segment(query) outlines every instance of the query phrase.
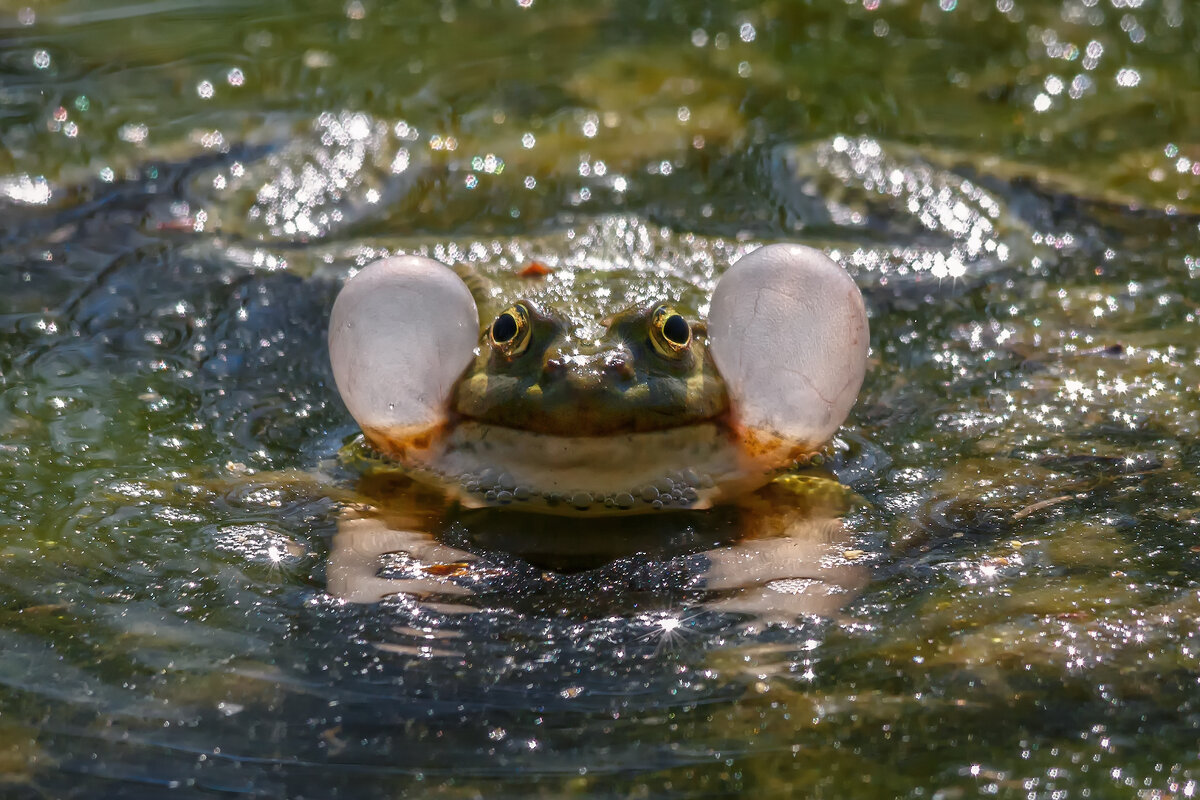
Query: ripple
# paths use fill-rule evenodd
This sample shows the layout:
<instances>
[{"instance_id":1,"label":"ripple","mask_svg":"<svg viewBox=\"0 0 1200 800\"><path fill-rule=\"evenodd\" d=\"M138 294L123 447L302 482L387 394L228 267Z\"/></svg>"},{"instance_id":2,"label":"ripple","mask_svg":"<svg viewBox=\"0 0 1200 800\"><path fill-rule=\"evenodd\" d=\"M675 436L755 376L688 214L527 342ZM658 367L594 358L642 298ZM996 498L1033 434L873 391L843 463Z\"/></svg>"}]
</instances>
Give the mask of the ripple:
<instances>
[{"instance_id":1,"label":"ripple","mask_svg":"<svg viewBox=\"0 0 1200 800\"><path fill-rule=\"evenodd\" d=\"M862 280L881 283L896 282L918 284L975 281L996 270L1029 261L1036 252L1031 243L1033 230L1006 207L1004 200L957 173L936 167L911 148L866 137L839 136L819 142L781 147L774 154L780 165L774 171L776 196L795 226L832 239L837 257Z\"/></svg>"},{"instance_id":2,"label":"ripple","mask_svg":"<svg viewBox=\"0 0 1200 800\"><path fill-rule=\"evenodd\" d=\"M191 190L206 213L205 225L223 232L261 241L307 241L321 239L386 213L409 196L429 160L424 150L411 146L419 134L402 123L393 124L361 112L324 113L312 122L311 133L291 141L278 152L250 162L237 161L202 172L191 181Z\"/></svg>"},{"instance_id":3,"label":"ripple","mask_svg":"<svg viewBox=\"0 0 1200 800\"><path fill-rule=\"evenodd\" d=\"M0 644L6 648L0 751L28 782L10 790L51 796L251 793L285 795L891 796L1194 794L1198 652L1197 458L1196 231L1195 18L1187 2L952 2L746 5L511 3L339 3L286 10L166 1L14 5L0 22L0 241ZM324 316L344 274L383 254L419 251L484 274L500 296L530 289L516 273L535 260L554 270L554 299L586 310L667 296L703 314L712 282L740 253L779 238L802 239L836 255L868 290L874 364L859 408L830 463L862 496L843 531L813 530L809 549L784 536L737 537L684 522L672 532L622 523L590 536L573 521L472 534L460 518L433 525L443 505L397 480L387 529L413 534L358 567L361 605L331 595L344 508L361 502L348 469L313 475L352 431L324 365Z\"/></svg>"},{"instance_id":4,"label":"ripple","mask_svg":"<svg viewBox=\"0 0 1200 800\"><path fill-rule=\"evenodd\" d=\"M306 555L306 550L286 534L264 525L254 525L234 524L209 528L208 533L212 536L217 549L237 554L246 560L281 567L292 565Z\"/></svg>"}]
</instances>

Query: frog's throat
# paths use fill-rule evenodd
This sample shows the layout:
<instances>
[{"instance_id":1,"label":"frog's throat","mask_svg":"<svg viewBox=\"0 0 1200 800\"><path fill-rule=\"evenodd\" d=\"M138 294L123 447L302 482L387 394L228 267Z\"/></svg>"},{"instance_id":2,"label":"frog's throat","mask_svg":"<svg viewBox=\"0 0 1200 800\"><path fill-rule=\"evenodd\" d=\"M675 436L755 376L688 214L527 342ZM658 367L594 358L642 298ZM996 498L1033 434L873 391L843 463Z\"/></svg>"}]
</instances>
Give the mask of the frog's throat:
<instances>
[{"instance_id":1,"label":"frog's throat","mask_svg":"<svg viewBox=\"0 0 1200 800\"><path fill-rule=\"evenodd\" d=\"M364 429L365 438L383 454L396 460L416 477L440 485L467 507L510 506L524 510L567 515L627 514L705 508L725 498L749 491L768 482L783 464L746 448L746 440L721 423L713 422L656 431L596 437L562 437L461 420L452 426L403 430ZM789 461L801 460L816 448L796 448Z\"/></svg>"}]
</instances>

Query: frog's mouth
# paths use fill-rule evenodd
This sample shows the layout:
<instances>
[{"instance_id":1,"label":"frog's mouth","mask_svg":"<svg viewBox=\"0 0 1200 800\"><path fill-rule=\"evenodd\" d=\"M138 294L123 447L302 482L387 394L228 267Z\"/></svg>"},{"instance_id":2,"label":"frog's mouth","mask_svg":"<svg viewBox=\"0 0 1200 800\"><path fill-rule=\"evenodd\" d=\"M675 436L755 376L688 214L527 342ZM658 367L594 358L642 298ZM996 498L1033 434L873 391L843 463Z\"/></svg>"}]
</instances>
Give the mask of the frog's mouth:
<instances>
[{"instance_id":1,"label":"frog's mouth","mask_svg":"<svg viewBox=\"0 0 1200 800\"><path fill-rule=\"evenodd\" d=\"M338 390L370 443L414 472L441 483L468 505L517 505L557 513L630 513L665 509L698 508L764 484L780 469L815 451L833 435L852 407L865 372L868 343L867 319L860 292L846 272L820 252L800 245L771 245L742 258L725 273L714 292L708 324L709 350L726 386L730 409L721 415L659 430L606 430L603 435L573 435L569 425L545 432L452 417L451 405L456 382L472 360L479 329L478 314L468 288L452 270L432 260L406 255L371 264L346 284L332 311L329 348Z\"/></svg>"},{"instance_id":2,"label":"frog's mouth","mask_svg":"<svg viewBox=\"0 0 1200 800\"><path fill-rule=\"evenodd\" d=\"M509 395L502 404L489 408L459 406L451 416L450 425L462 421L560 437L609 437L632 433L647 433L694 426L708 423L719 424L728 416L728 399L720 382L709 376L698 376L690 382L714 384L703 391L689 387L677 392L658 386L671 381L655 378L633 385L603 382L603 374L598 378L588 375L587 380L576 383L567 378L535 383ZM465 379L482 382L495 379L479 376Z\"/></svg>"},{"instance_id":3,"label":"frog's mouth","mask_svg":"<svg viewBox=\"0 0 1200 800\"><path fill-rule=\"evenodd\" d=\"M506 506L563 514L639 513L662 510L706 508L744 483L750 467L735 439L723 424L709 422L654 431L598 436L556 436L462 419L427 441L429 446L418 450L411 438L396 440L389 431L367 430L363 434L376 449L394 458L418 476L437 483L467 507Z\"/></svg>"}]
</instances>

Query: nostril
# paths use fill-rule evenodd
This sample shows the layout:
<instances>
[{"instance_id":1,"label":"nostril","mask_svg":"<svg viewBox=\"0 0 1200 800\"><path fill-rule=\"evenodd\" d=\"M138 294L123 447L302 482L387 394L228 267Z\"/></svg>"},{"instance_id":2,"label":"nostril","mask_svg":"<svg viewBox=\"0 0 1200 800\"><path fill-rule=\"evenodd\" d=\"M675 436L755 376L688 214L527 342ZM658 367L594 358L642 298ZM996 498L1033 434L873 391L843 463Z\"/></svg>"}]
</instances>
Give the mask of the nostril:
<instances>
[{"instance_id":1,"label":"nostril","mask_svg":"<svg viewBox=\"0 0 1200 800\"><path fill-rule=\"evenodd\" d=\"M543 374L550 377L557 377L562 375L566 370L568 365L565 359L557 357L552 357L545 360L543 367Z\"/></svg>"},{"instance_id":2,"label":"nostril","mask_svg":"<svg viewBox=\"0 0 1200 800\"><path fill-rule=\"evenodd\" d=\"M622 379L629 379L633 377L635 373L634 367L631 359L628 354L610 354L604 361L605 371Z\"/></svg>"}]
</instances>

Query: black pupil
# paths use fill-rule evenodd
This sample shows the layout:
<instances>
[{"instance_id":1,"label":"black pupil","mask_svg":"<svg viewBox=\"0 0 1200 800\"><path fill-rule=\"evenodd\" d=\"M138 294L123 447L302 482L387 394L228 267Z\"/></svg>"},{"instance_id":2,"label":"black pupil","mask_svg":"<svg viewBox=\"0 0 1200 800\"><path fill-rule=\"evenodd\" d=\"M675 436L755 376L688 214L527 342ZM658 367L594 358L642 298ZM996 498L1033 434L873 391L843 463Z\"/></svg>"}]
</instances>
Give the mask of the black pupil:
<instances>
[{"instance_id":1,"label":"black pupil","mask_svg":"<svg viewBox=\"0 0 1200 800\"><path fill-rule=\"evenodd\" d=\"M688 323L681 315L676 314L670 316L664 321L662 329L663 336L669 341L678 345L683 345L687 343L689 338L690 333Z\"/></svg>"},{"instance_id":2,"label":"black pupil","mask_svg":"<svg viewBox=\"0 0 1200 800\"><path fill-rule=\"evenodd\" d=\"M504 343L509 341L516 335L518 328L517 322L513 314L507 312L500 315L494 322L492 326L492 339L498 343Z\"/></svg>"}]
</instances>

